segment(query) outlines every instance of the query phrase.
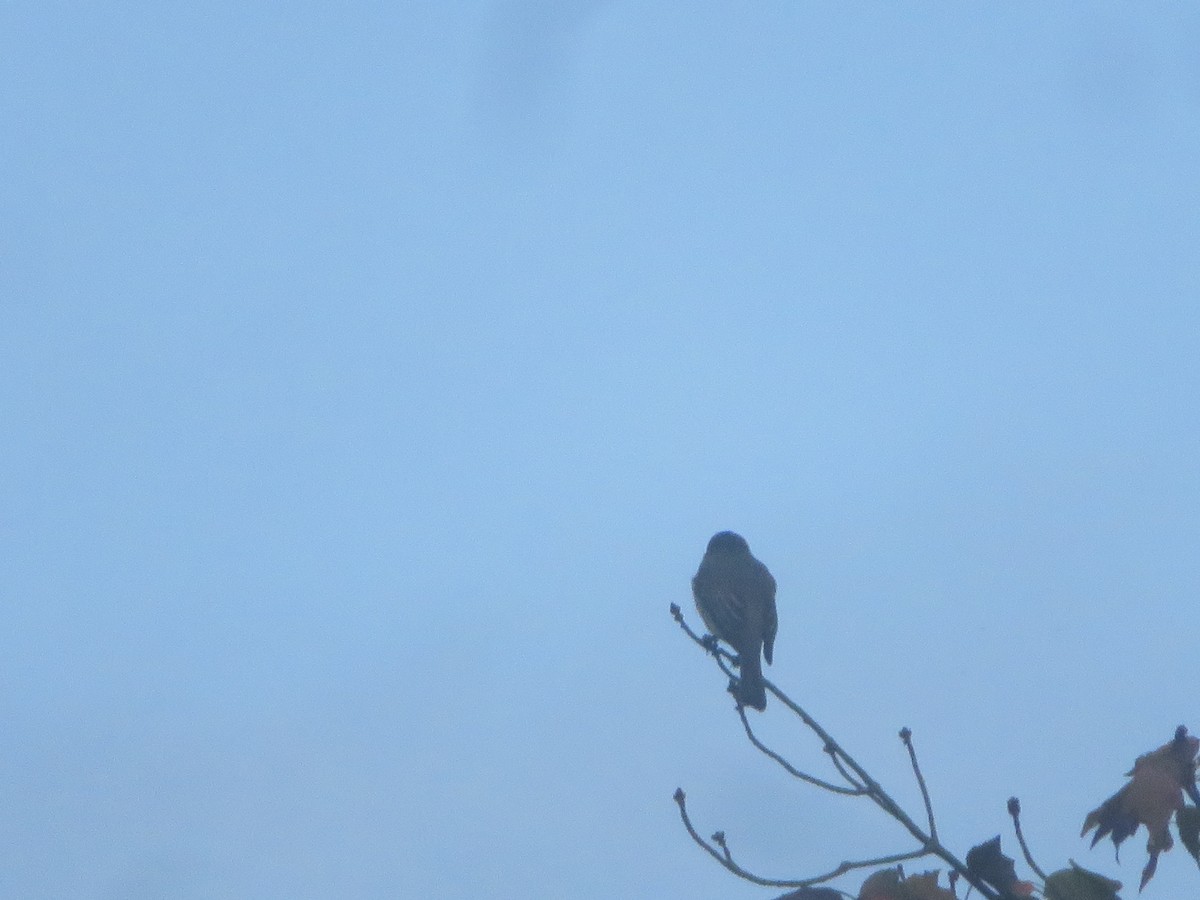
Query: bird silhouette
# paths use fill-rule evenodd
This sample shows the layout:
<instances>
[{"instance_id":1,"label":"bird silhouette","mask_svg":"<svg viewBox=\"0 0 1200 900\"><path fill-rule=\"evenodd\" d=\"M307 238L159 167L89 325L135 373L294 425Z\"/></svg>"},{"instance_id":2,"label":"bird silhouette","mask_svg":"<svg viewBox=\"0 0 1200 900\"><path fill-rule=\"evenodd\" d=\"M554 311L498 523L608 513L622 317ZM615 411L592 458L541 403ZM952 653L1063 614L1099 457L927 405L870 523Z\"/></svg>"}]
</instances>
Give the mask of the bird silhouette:
<instances>
[{"instance_id":1,"label":"bird silhouette","mask_svg":"<svg viewBox=\"0 0 1200 900\"><path fill-rule=\"evenodd\" d=\"M766 566L752 555L745 539L734 532L724 531L716 534L710 539L698 570L692 581L693 593L698 611L710 633L731 646L737 653L741 677L729 688L741 704L760 710L765 710L766 696L759 652L769 665L772 661L773 647L778 625L775 599L776 583Z\"/></svg>"}]
</instances>

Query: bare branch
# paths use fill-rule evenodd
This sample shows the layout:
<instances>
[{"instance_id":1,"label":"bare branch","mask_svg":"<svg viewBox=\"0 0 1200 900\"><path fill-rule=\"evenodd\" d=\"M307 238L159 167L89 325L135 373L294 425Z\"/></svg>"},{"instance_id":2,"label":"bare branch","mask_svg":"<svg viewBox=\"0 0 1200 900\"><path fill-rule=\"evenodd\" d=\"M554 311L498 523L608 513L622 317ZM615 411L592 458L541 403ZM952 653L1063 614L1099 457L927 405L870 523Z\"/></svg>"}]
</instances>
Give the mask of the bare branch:
<instances>
[{"instance_id":1,"label":"bare branch","mask_svg":"<svg viewBox=\"0 0 1200 900\"><path fill-rule=\"evenodd\" d=\"M819 723L789 697L768 681L766 685L771 692L825 742L826 752L839 757L861 782L865 789L865 795L870 797L877 805L902 825L919 844L924 852L934 855L941 859L955 871L987 900L1000 900L1000 896L995 890L972 874L964 863L932 836L924 833L921 829L869 773L852 757L837 742Z\"/></svg>"},{"instance_id":2,"label":"bare branch","mask_svg":"<svg viewBox=\"0 0 1200 900\"><path fill-rule=\"evenodd\" d=\"M698 634L689 626L683 617L680 607L672 602L670 606L670 613L681 628L691 639L695 643L706 651L717 657L718 661L723 657L731 663L736 662L736 656L721 648L716 642Z\"/></svg>"},{"instance_id":3,"label":"bare branch","mask_svg":"<svg viewBox=\"0 0 1200 900\"><path fill-rule=\"evenodd\" d=\"M928 851L920 850L856 861L844 861L830 871L810 878L786 880L764 878L748 871L735 862L728 847L724 832L717 831L712 838L712 843L703 839L696 830L686 810L686 798L682 789L677 789L674 798L679 808L682 821L693 840L729 871L743 879L763 886L787 888L799 888L808 887L828 881L856 869L890 865L927 856Z\"/></svg>"},{"instance_id":4,"label":"bare branch","mask_svg":"<svg viewBox=\"0 0 1200 900\"><path fill-rule=\"evenodd\" d=\"M682 821L692 839L724 867L734 874L743 879L760 885L785 888L806 886L803 882L766 879L741 868L732 858L727 846L723 832L715 833L711 844L700 836L691 821L686 809L686 798L682 789L677 789L673 797L679 808Z\"/></svg>"},{"instance_id":5,"label":"bare branch","mask_svg":"<svg viewBox=\"0 0 1200 900\"><path fill-rule=\"evenodd\" d=\"M738 664L738 657L721 647L716 638L711 635L701 636L690 627L683 618L682 612L677 604L671 603L670 608L671 615L688 637L708 654L713 656L718 667L730 680L730 692L733 693L732 683L739 677L733 672L733 667Z\"/></svg>"},{"instance_id":6,"label":"bare branch","mask_svg":"<svg viewBox=\"0 0 1200 900\"><path fill-rule=\"evenodd\" d=\"M852 796L866 794L866 789L859 786L848 788L828 782L798 770L779 754L765 746L754 733L744 708L739 706L737 710L747 736L751 743L764 754L775 761L794 777L831 792ZM833 757L836 765L838 759ZM847 780L851 780L847 774Z\"/></svg>"},{"instance_id":7,"label":"bare branch","mask_svg":"<svg viewBox=\"0 0 1200 900\"><path fill-rule=\"evenodd\" d=\"M905 727L900 730L900 737L909 754L913 770L923 798L928 818L930 838L934 841L938 841L935 819L929 793L917 760L912 740L912 733L909 728Z\"/></svg>"},{"instance_id":8,"label":"bare branch","mask_svg":"<svg viewBox=\"0 0 1200 900\"><path fill-rule=\"evenodd\" d=\"M682 790L675 793L684 822L694 840L730 871L747 880L764 885L786 887L804 887L834 878L852 869L933 855L940 859L987 900L1001 900L1001 894L976 876L937 838L931 802L909 739L905 740L924 799L929 820L930 833L926 834L868 772L823 728L801 707L772 683L764 679L766 688L824 742L824 750L853 789L839 788L798 772L784 760L757 741L740 706L738 710L748 735L755 746L797 777L840 794L867 796L886 813L900 823L918 843L918 848L907 853L856 863L843 863L833 871L817 878L798 881L765 880L745 871L734 862L722 839L722 853L701 839L692 827L684 807ZM671 614L687 635L696 643L715 656L722 671L733 677L725 662L737 659L711 641L700 637L687 625L678 606L672 603Z\"/></svg>"},{"instance_id":9,"label":"bare branch","mask_svg":"<svg viewBox=\"0 0 1200 900\"><path fill-rule=\"evenodd\" d=\"M1023 835L1020 820L1020 802L1018 798L1013 797L1008 800L1007 809L1013 821L1016 835L1026 861L1032 870L1044 881L1048 880L1046 875L1033 859Z\"/></svg>"},{"instance_id":10,"label":"bare branch","mask_svg":"<svg viewBox=\"0 0 1200 900\"><path fill-rule=\"evenodd\" d=\"M806 880L802 883L795 885L799 887L806 887L832 880L848 872L859 869L890 865L910 860L915 860L930 854L922 849L909 852L856 861L843 861L835 869L823 874Z\"/></svg>"},{"instance_id":11,"label":"bare branch","mask_svg":"<svg viewBox=\"0 0 1200 900\"><path fill-rule=\"evenodd\" d=\"M827 782L798 770L777 753L761 743L753 732L743 707L739 704L737 710L748 737L753 745L795 777L832 792L848 795L861 795L867 793L866 789L846 772L836 754L829 754L836 767L851 785L849 789ZM737 659L708 637L702 637L687 624L678 605L670 604L671 615L691 640L714 657L721 671L731 679L735 677L730 667ZM785 696L769 681L764 679L765 686L778 697Z\"/></svg>"}]
</instances>

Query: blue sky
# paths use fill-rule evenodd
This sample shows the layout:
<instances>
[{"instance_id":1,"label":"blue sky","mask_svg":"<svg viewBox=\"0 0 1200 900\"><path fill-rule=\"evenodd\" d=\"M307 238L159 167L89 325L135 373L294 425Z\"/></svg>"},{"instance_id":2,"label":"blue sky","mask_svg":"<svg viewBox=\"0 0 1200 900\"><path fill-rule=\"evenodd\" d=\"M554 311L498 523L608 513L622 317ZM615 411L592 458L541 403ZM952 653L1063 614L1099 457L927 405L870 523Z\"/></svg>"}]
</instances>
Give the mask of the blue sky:
<instances>
[{"instance_id":1,"label":"blue sky","mask_svg":"<svg viewBox=\"0 0 1200 900\"><path fill-rule=\"evenodd\" d=\"M896 731L913 727L945 838L961 851L999 832L1014 851L1003 804L1016 793L1043 868L1074 859L1136 886L1144 840L1130 841L1123 866L1076 838L1084 814L1115 789L1135 756L1200 723L1195 687L1200 359L1200 14L1189 7L1097 4L637 4L575 0L429 4L13 3L0 7L0 362L0 546L2 550L0 896L17 898L760 897L691 846L670 797L682 785L702 833L724 828L738 857L767 876L805 876L853 856L907 849L898 828L863 807L792 784L745 744L718 675L668 619L671 601L692 612L688 581L712 532L738 529L778 578L780 630L770 677L798 699L915 812L921 808ZM1194 893L1200 873L1180 848L1164 857L1146 896ZM766 735L815 770L821 754L774 706L760 719Z\"/></svg>"}]
</instances>

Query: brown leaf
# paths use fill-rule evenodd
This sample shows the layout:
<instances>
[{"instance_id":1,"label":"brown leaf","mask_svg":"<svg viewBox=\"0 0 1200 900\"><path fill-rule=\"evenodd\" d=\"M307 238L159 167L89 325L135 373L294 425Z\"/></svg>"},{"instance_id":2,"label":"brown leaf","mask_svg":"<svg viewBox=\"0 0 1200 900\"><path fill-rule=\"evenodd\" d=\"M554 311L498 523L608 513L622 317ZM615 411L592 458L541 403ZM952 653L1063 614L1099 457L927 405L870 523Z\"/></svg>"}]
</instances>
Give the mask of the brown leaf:
<instances>
[{"instance_id":1,"label":"brown leaf","mask_svg":"<svg viewBox=\"0 0 1200 900\"><path fill-rule=\"evenodd\" d=\"M938 886L938 871L933 871L904 877L902 867L897 867L876 872L866 879L860 889L858 900L956 900L954 893Z\"/></svg>"},{"instance_id":2,"label":"brown leaf","mask_svg":"<svg viewBox=\"0 0 1200 900\"><path fill-rule=\"evenodd\" d=\"M1083 869L1071 860L1071 868L1052 873L1046 880L1044 893L1047 900L1120 900L1117 893L1121 887L1121 883L1096 873Z\"/></svg>"},{"instance_id":3,"label":"brown leaf","mask_svg":"<svg viewBox=\"0 0 1200 900\"><path fill-rule=\"evenodd\" d=\"M865 880L860 888L858 900L903 900L900 890L900 885L902 878L902 867L898 867L881 870L874 873Z\"/></svg>"},{"instance_id":4,"label":"brown leaf","mask_svg":"<svg viewBox=\"0 0 1200 900\"><path fill-rule=\"evenodd\" d=\"M967 870L975 877L986 882L998 890L1003 897L1028 896L1034 892L1034 886L1029 882L1017 880L1014 860L1002 854L1000 835L974 847L966 853Z\"/></svg>"},{"instance_id":5,"label":"brown leaf","mask_svg":"<svg viewBox=\"0 0 1200 900\"><path fill-rule=\"evenodd\" d=\"M907 900L956 900L955 895L950 891L940 887L938 883L938 873L937 870L910 876L903 882L903 887L906 892L903 896Z\"/></svg>"},{"instance_id":6,"label":"brown leaf","mask_svg":"<svg viewBox=\"0 0 1200 900\"><path fill-rule=\"evenodd\" d=\"M1176 825L1182 842L1189 853L1200 863L1200 808L1193 806L1186 806L1177 812Z\"/></svg>"},{"instance_id":7,"label":"brown leaf","mask_svg":"<svg viewBox=\"0 0 1200 900\"><path fill-rule=\"evenodd\" d=\"M1142 888L1153 877L1159 853L1172 847L1173 841L1168 828L1171 819L1184 805L1184 792L1194 790L1197 753L1200 749L1200 739L1188 736L1185 728L1181 726L1171 742L1138 758L1128 775L1132 779L1123 788L1086 816L1081 837L1093 828L1097 829L1091 846L1110 834L1116 849L1143 824L1149 833L1147 848L1149 859L1142 873Z\"/></svg>"}]
</instances>

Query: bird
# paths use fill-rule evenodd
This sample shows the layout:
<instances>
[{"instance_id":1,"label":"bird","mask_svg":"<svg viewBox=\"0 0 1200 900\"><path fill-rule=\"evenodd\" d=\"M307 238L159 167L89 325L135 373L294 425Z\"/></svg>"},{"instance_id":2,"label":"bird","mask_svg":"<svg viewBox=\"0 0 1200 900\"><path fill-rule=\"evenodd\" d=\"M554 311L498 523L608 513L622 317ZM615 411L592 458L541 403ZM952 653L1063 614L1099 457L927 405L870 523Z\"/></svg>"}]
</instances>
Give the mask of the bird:
<instances>
[{"instance_id":1,"label":"bird","mask_svg":"<svg viewBox=\"0 0 1200 900\"><path fill-rule=\"evenodd\" d=\"M729 644L737 652L741 678L729 688L740 704L762 711L767 704L759 653L770 665L778 624L775 598L776 583L766 566L752 555L747 541L740 535L731 531L721 531L711 538L692 583L693 594L698 612L712 636Z\"/></svg>"}]
</instances>

